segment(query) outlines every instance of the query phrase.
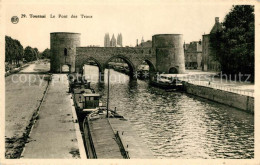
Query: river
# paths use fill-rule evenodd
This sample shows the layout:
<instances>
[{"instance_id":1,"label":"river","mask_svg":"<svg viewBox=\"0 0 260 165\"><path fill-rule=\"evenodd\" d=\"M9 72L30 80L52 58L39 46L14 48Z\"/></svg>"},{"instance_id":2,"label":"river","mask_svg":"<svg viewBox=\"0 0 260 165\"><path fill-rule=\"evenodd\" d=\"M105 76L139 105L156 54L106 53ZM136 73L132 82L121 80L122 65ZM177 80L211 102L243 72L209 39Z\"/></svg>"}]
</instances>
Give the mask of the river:
<instances>
[{"instance_id":1,"label":"river","mask_svg":"<svg viewBox=\"0 0 260 165\"><path fill-rule=\"evenodd\" d=\"M110 99L109 104L110 110L117 106L117 112L122 115L131 122L133 127L151 150L156 158L172 158L191 159L204 158L209 159L220 158L241 159L254 158L254 115L241 111L237 109L184 93L180 92L171 92L156 88L151 86L145 81L140 80L136 81L130 81L128 76L112 70L110 72ZM105 70L105 84L98 83L98 68L94 66L85 65L85 76L92 81L91 86L102 95L102 102L106 104L107 90L107 70Z\"/></svg>"}]
</instances>

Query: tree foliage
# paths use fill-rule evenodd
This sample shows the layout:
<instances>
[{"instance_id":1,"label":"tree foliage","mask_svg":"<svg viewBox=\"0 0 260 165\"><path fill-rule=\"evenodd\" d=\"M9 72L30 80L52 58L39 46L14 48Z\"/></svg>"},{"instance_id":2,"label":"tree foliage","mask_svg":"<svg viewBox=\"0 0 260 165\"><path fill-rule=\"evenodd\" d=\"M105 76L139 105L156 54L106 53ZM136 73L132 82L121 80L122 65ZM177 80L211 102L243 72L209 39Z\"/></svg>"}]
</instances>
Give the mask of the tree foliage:
<instances>
[{"instance_id":1,"label":"tree foliage","mask_svg":"<svg viewBox=\"0 0 260 165\"><path fill-rule=\"evenodd\" d=\"M23 51L23 47L20 42L20 41L10 38L12 37L6 36L5 37L5 61L9 63L10 64L14 64L12 63L19 64L19 61L22 60L24 52Z\"/></svg>"},{"instance_id":2,"label":"tree foliage","mask_svg":"<svg viewBox=\"0 0 260 165\"><path fill-rule=\"evenodd\" d=\"M37 59L36 55L37 57L37 55L34 49L29 46L27 46L24 51L24 57L27 62L33 61Z\"/></svg>"},{"instance_id":3,"label":"tree foliage","mask_svg":"<svg viewBox=\"0 0 260 165\"><path fill-rule=\"evenodd\" d=\"M246 74L251 74L251 81L254 81L254 39L255 33L254 24L255 20L254 13L254 6L246 5L239 5L237 6L233 6L230 12L226 16L223 23L223 30L210 35L210 43L212 50L215 55L215 59L219 61L221 65L222 72L227 74L234 75L238 75L239 73Z\"/></svg>"},{"instance_id":4,"label":"tree foliage","mask_svg":"<svg viewBox=\"0 0 260 165\"><path fill-rule=\"evenodd\" d=\"M41 58L45 58L49 59L50 57L50 49L46 48L41 54Z\"/></svg>"},{"instance_id":5,"label":"tree foliage","mask_svg":"<svg viewBox=\"0 0 260 165\"><path fill-rule=\"evenodd\" d=\"M36 59L39 59L40 54L38 48L33 48L33 49L35 53Z\"/></svg>"}]
</instances>

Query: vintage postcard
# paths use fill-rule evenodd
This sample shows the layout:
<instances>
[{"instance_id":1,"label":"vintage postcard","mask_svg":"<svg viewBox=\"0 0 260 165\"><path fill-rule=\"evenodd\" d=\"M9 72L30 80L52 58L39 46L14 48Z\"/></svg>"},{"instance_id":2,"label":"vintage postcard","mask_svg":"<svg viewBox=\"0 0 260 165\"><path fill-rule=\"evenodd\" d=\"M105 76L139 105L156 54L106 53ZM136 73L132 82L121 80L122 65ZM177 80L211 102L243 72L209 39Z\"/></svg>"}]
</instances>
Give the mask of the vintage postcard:
<instances>
[{"instance_id":1,"label":"vintage postcard","mask_svg":"<svg viewBox=\"0 0 260 165\"><path fill-rule=\"evenodd\" d=\"M1 157L0 164L112 164L207 164L216 165L237 164L260 165L259 152L259 86L258 82L259 46L259 1L243 1L163 0L139 1L113 0L42 1L20 0L2 1L0 6L1 36L1 122Z\"/></svg>"}]
</instances>

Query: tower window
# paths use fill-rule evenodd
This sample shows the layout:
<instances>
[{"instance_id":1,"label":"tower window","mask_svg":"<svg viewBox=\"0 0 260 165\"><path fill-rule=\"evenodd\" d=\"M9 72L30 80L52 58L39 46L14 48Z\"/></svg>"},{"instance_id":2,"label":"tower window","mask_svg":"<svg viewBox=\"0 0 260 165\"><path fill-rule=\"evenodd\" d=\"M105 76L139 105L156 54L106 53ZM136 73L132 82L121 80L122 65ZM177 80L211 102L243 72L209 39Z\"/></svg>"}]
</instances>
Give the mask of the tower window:
<instances>
[{"instance_id":1,"label":"tower window","mask_svg":"<svg viewBox=\"0 0 260 165\"><path fill-rule=\"evenodd\" d=\"M67 56L67 48L65 48L64 51L64 56Z\"/></svg>"}]
</instances>

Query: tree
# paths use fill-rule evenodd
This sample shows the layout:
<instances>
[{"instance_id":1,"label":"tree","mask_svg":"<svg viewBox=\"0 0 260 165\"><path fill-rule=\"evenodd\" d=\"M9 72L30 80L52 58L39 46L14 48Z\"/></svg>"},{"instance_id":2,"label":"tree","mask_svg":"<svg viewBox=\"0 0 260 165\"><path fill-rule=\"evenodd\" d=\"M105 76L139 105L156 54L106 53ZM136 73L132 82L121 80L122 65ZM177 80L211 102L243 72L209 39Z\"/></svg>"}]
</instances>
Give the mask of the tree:
<instances>
[{"instance_id":1,"label":"tree","mask_svg":"<svg viewBox=\"0 0 260 165\"><path fill-rule=\"evenodd\" d=\"M27 62L33 61L37 59L36 57L36 53L35 53L34 49L29 46L27 46L24 51L24 57Z\"/></svg>"},{"instance_id":2,"label":"tree","mask_svg":"<svg viewBox=\"0 0 260 165\"><path fill-rule=\"evenodd\" d=\"M234 6L231 10L226 16L223 23L223 31L215 33L210 35L210 43L212 50L216 55L216 60L220 61L222 71L223 73L233 75L238 75L239 73L246 74L251 74L251 81L254 81L254 38L255 34L254 25L254 6L246 5L237 5L239 6Z\"/></svg>"},{"instance_id":3,"label":"tree","mask_svg":"<svg viewBox=\"0 0 260 165\"><path fill-rule=\"evenodd\" d=\"M23 56L24 51L23 53L23 47L20 42L21 41L15 40L14 39L15 45L15 53L14 53L16 64L19 64L19 61L22 60Z\"/></svg>"},{"instance_id":4,"label":"tree","mask_svg":"<svg viewBox=\"0 0 260 165\"><path fill-rule=\"evenodd\" d=\"M48 58L49 60L50 56L50 49L46 48L42 53L41 57L42 55L42 58Z\"/></svg>"},{"instance_id":5,"label":"tree","mask_svg":"<svg viewBox=\"0 0 260 165\"><path fill-rule=\"evenodd\" d=\"M19 64L19 61L22 60L23 56L23 47L20 42L20 41L10 38L12 37L6 36L5 37L5 61L9 63L9 64L13 64L14 61L15 64Z\"/></svg>"},{"instance_id":6,"label":"tree","mask_svg":"<svg viewBox=\"0 0 260 165\"><path fill-rule=\"evenodd\" d=\"M12 58L13 52L12 54L13 51L12 46L13 48L12 43L12 38L8 36L5 36L5 61L10 63L11 65L12 61L13 57Z\"/></svg>"},{"instance_id":7,"label":"tree","mask_svg":"<svg viewBox=\"0 0 260 165\"><path fill-rule=\"evenodd\" d=\"M38 48L33 48L33 49L35 53L36 59L39 59L39 53Z\"/></svg>"}]
</instances>

